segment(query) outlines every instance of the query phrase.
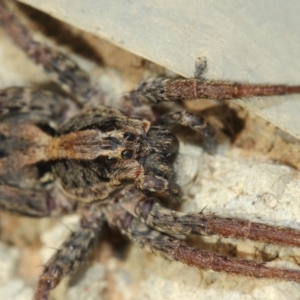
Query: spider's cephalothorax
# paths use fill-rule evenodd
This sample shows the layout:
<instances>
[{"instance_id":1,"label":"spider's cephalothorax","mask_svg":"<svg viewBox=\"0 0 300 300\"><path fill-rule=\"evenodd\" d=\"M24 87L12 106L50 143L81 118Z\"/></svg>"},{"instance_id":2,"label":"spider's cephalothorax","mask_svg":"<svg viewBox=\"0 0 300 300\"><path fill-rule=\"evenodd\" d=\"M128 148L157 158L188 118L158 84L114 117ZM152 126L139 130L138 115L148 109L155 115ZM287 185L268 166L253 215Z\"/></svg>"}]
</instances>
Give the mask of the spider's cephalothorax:
<instances>
[{"instance_id":1,"label":"spider's cephalothorax","mask_svg":"<svg viewBox=\"0 0 300 300\"><path fill-rule=\"evenodd\" d=\"M97 107L86 111L76 116L58 129L58 134L52 138L49 148L48 160L51 161L53 172L59 180L64 190L71 196L79 201L88 202L105 199L114 191L120 188L126 182L134 182L138 188L172 196L177 196L180 190L174 181L173 162L178 149L178 140L171 132L161 127L150 127L150 122L126 117L118 110L105 107Z\"/></svg>"},{"instance_id":2,"label":"spider's cephalothorax","mask_svg":"<svg viewBox=\"0 0 300 300\"><path fill-rule=\"evenodd\" d=\"M300 86L274 85L257 85L207 81L194 79L151 79L139 85L137 90L121 97L118 109L106 107L103 93L90 85L89 76L64 54L34 40L29 32L10 12L5 5L0 3L0 23L18 46L35 62L43 66L64 90L76 99L76 115L68 121L69 103L64 97L47 91L19 88L10 88L0 91L0 209L35 217L51 217L77 211L81 216L80 225L61 246L54 255L45 265L36 290L35 300L49 300L50 290L56 287L63 277L76 270L101 235L105 222L117 228L131 240L147 250L172 260L203 269L210 269L248 276L300 281L300 271L270 267L258 262L226 257L189 246L177 235L216 235L300 247L300 230L276 227L244 220L219 217L213 214L195 213L182 213L163 207L159 201L164 198L171 199L180 198L180 190L176 182L173 165L178 149L178 140L171 132L173 123L188 127L206 136L213 136L215 131L201 116L184 111L171 111L163 115L148 108L163 101L176 101L201 98L222 99L300 93Z\"/></svg>"}]
</instances>

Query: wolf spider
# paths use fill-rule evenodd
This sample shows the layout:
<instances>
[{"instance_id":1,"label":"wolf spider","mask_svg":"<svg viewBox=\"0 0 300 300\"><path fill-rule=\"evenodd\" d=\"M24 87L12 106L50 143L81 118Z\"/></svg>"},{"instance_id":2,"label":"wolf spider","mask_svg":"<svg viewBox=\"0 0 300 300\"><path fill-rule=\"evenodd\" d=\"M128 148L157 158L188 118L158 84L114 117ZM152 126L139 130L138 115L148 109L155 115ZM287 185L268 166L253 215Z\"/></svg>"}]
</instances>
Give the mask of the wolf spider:
<instances>
[{"instance_id":1,"label":"wolf spider","mask_svg":"<svg viewBox=\"0 0 300 300\"><path fill-rule=\"evenodd\" d=\"M46 72L52 75L65 91L73 96L81 112L67 121L68 106L63 96L46 91L26 88L8 88L0 91L0 196L0 208L14 213L38 218L58 216L76 211L81 214L80 228L72 233L45 265L35 293L35 299L49 299L50 293L64 277L76 270L100 237L105 223L118 229L132 241L147 250L171 260L179 261L190 266L248 276L300 281L300 271L268 267L258 262L227 257L205 251L188 245L176 235L217 235L291 246L300 246L300 230L271 226L240 219L224 218L203 213L183 213L164 207L161 203L181 199L180 189L172 166L178 150L178 141L170 129L177 124L190 128L206 136L213 136L215 131L201 116L184 111L171 112L161 115L152 111L151 106L164 101L179 101L198 98L223 99L300 93L300 86L272 85L256 85L188 79L173 79L161 78L148 80L140 84L137 89L123 96L119 109L106 106L101 91L91 87L88 75L64 54L34 40L30 33L2 3L0 7L0 22L14 41L34 62L43 66Z\"/></svg>"}]
</instances>

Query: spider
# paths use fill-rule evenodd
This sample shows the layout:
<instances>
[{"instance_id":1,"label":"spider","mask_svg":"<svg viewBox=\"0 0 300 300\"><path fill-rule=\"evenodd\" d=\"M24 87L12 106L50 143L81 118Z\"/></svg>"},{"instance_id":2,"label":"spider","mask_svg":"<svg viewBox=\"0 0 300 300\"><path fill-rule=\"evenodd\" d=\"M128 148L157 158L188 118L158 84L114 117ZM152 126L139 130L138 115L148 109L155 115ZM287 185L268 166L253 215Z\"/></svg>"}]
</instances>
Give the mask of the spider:
<instances>
[{"instance_id":1,"label":"spider","mask_svg":"<svg viewBox=\"0 0 300 300\"><path fill-rule=\"evenodd\" d=\"M216 130L199 115L184 111L178 111L161 114L151 108L164 101L172 102L202 98L223 99L300 93L300 86L272 85L255 85L224 82L210 82L198 79L176 79L160 78L144 81L133 91L121 97L121 106L117 109L106 105L102 92L92 87L88 76L77 64L62 53L34 40L29 32L7 8L5 4L0 3L0 22L17 45L34 61L44 67L45 71L52 75L65 91L74 96L79 112L69 120L67 114L69 107L63 96L48 91L25 88L8 88L0 91L0 207L13 213L39 218L57 216L77 211L81 216L80 228L72 233L45 265L35 292L35 299L49 299L51 290L55 288L64 277L76 270L100 237L105 223L118 229L132 241L144 249L174 261L179 261L189 266L249 276L300 281L300 271L268 267L258 262L226 257L190 246L177 235L218 235L291 246L300 246L300 230L276 227L247 220L224 218L202 212L194 213L183 213L167 208L164 204L179 201L181 194L173 167L178 149L178 141L171 128L178 124L192 129L208 137L214 136Z\"/></svg>"}]
</instances>

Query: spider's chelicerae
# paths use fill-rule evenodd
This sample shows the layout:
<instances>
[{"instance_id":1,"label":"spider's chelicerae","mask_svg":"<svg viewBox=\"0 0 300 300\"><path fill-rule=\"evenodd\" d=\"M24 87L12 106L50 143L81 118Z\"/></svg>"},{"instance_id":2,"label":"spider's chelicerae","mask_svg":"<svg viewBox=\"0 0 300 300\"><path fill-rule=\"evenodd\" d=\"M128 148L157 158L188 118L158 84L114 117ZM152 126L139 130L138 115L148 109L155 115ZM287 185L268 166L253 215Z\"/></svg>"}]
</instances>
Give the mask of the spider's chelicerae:
<instances>
[{"instance_id":1,"label":"spider's chelicerae","mask_svg":"<svg viewBox=\"0 0 300 300\"><path fill-rule=\"evenodd\" d=\"M62 96L46 91L21 88L8 88L0 91L0 208L14 213L40 218L62 215L76 211L81 214L80 230L74 231L45 265L36 290L35 299L49 299L50 290L56 287L63 277L76 270L101 235L104 223L117 228L132 241L141 247L171 260L179 261L190 266L248 276L300 281L300 271L268 267L262 263L226 257L189 246L181 239L175 237L179 235L217 235L292 246L300 246L300 231L293 229L276 227L244 220L224 218L203 213L182 213L167 208L161 203L179 200L181 196L172 165L178 150L178 140L172 132L172 126L177 124L188 127L210 137L214 136L214 130L201 116L184 111L179 111L162 114L150 108L164 101L179 101L198 98L221 99L300 93L300 86L272 85L255 85L208 81L193 79L153 79L141 83L136 90L123 96L119 109L104 106L105 100L101 91L91 87L89 77L71 60L63 54L34 40L29 32L9 11L4 4L0 4L0 22L17 45L35 62L43 66L45 70L55 76L57 81L67 93L72 94L78 106L82 111L67 121L68 105Z\"/></svg>"}]
</instances>

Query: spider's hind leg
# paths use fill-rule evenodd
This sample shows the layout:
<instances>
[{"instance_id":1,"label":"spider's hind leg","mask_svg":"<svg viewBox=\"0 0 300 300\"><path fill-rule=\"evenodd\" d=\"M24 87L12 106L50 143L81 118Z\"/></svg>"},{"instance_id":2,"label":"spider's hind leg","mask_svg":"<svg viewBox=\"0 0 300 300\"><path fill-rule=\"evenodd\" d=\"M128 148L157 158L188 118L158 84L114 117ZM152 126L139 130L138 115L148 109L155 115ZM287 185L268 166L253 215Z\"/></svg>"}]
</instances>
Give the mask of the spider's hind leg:
<instances>
[{"instance_id":1,"label":"spider's hind leg","mask_svg":"<svg viewBox=\"0 0 300 300\"><path fill-rule=\"evenodd\" d=\"M39 300L46 300L50 299L50 291L56 287L64 277L77 270L81 263L84 262L90 251L97 241L102 231L103 224L105 219L100 211L94 211L90 208L83 212L83 217L81 220L79 229L71 233L69 237L60 247L52 257L44 266L44 270L39 280L34 299Z\"/></svg>"},{"instance_id":2,"label":"spider's hind leg","mask_svg":"<svg viewBox=\"0 0 300 300\"><path fill-rule=\"evenodd\" d=\"M76 62L63 53L33 39L33 38L29 30L22 24L18 20L10 11L7 4L4 2L0 2L0 22L2 26L18 47L24 51L29 58L37 64L42 65L45 71L51 75L52 77L65 91L74 96L79 103L84 104L88 102L92 99L97 98L101 103L102 95L101 91L92 88L88 74L79 67Z\"/></svg>"}]
</instances>

